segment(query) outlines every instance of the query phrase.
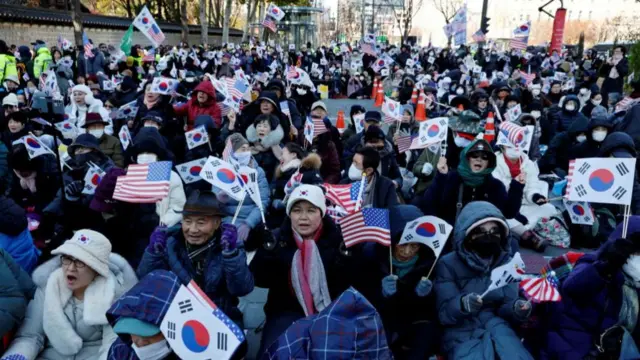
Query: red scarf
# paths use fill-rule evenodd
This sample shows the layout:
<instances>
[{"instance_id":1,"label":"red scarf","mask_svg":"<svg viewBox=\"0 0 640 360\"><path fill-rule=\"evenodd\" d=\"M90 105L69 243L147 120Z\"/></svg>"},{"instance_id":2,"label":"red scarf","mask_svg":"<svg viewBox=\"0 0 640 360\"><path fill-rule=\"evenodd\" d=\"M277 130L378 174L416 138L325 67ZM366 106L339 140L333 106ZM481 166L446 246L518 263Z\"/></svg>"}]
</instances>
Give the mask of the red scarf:
<instances>
[{"instance_id":1,"label":"red scarf","mask_svg":"<svg viewBox=\"0 0 640 360\"><path fill-rule=\"evenodd\" d=\"M512 178L514 178L518 176L521 172L521 159L519 158L514 162L513 160L508 158L507 156L503 154L506 163L509 169Z\"/></svg>"}]
</instances>

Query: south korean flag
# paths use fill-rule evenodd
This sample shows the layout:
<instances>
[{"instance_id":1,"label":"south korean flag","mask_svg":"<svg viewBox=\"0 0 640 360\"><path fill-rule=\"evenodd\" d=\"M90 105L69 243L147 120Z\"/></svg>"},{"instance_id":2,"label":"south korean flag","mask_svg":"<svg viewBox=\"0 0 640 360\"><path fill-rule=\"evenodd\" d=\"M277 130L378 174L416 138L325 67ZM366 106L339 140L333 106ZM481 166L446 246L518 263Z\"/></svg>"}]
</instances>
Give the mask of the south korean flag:
<instances>
[{"instance_id":1,"label":"south korean flag","mask_svg":"<svg viewBox=\"0 0 640 360\"><path fill-rule=\"evenodd\" d=\"M410 243L421 243L431 248L437 258L441 252L452 230L452 226L443 220L434 216L423 216L411 222L407 223L399 242L399 245Z\"/></svg>"},{"instance_id":2,"label":"south korean flag","mask_svg":"<svg viewBox=\"0 0 640 360\"><path fill-rule=\"evenodd\" d=\"M604 203L624 205L630 205L634 182L636 158L583 158L581 159L576 159L573 168L570 181L571 185L568 196L568 199L572 201L586 201L592 203Z\"/></svg>"},{"instance_id":3,"label":"south korean flag","mask_svg":"<svg viewBox=\"0 0 640 360\"><path fill-rule=\"evenodd\" d=\"M211 184L215 187L223 191L237 201L241 201L244 197L244 183L233 165L218 158L210 156L207 160L200 173L201 178Z\"/></svg>"},{"instance_id":4,"label":"south korean flag","mask_svg":"<svg viewBox=\"0 0 640 360\"><path fill-rule=\"evenodd\" d=\"M175 354L181 359L200 360L222 360L231 358L244 339L242 331L203 294L196 295L188 288L182 285L171 303L167 312L160 325L160 329ZM201 300L203 295L206 299L206 304Z\"/></svg>"},{"instance_id":5,"label":"south korean flag","mask_svg":"<svg viewBox=\"0 0 640 360\"><path fill-rule=\"evenodd\" d=\"M208 133L203 125L199 127L185 133L187 144L189 150L208 143L209 141Z\"/></svg>"},{"instance_id":6,"label":"south korean flag","mask_svg":"<svg viewBox=\"0 0 640 360\"><path fill-rule=\"evenodd\" d=\"M189 184L198 181L202 179L200 173L207 160L206 158L199 159L177 165L176 168L179 174L185 183L185 184Z\"/></svg>"},{"instance_id":7,"label":"south korean flag","mask_svg":"<svg viewBox=\"0 0 640 360\"><path fill-rule=\"evenodd\" d=\"M594 215L590 206L588 202L584 202L572 201L564 199L563 198L563 202L566 209L573 224L588 225L593 225L594 221Z\"/></svg>"}]
</instances>

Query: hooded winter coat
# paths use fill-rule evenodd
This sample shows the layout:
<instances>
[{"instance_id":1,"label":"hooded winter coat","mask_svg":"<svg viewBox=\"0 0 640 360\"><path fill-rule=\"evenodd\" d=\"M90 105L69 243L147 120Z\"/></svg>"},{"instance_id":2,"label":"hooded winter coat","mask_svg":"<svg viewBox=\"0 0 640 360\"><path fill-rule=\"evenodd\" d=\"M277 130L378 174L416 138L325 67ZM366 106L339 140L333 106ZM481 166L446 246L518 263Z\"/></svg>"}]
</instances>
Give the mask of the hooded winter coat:
<instances>
[{"instance_id":1,"label":"hooded winter coat","mask_svg":"<svg viewBox=\"0 0 640 360\"><path fill-rule=\"evenodd\" d=\"M436 307L440 321L444 328L442 348L448 359L477 359L481 360L504 359L534 359L524 347L511 326L527 319L518 317L514 310L515 303L518 299L518 284L514 283L490 292L484 297L482 309L477 314L466 314L462 307L462 297L470 293L483 294L489 285L491 273L493 269L508 262L511 257L511 247L507 237L503 236L501 253L490 263L465 247L465 235L476 222L491 217L505 221L504 215L494 206L484 201L469 203L463 210L455 223L453 238L454 251L443 256L437 263L435 273L434 291L436 298Z\"/></svg>"},{"instance_id":2,"label":"hooded winter coat","mask_svg":"<svg viewBox=\"0 0 640 360\"><path fill-rule=\"evenodd\" d=\"M561 110L558 114L554 122L556 122L555 127L556 132L560 132L568 130L574 122L580 120L584 121L585 119L589 120L580 112L580 102L577 96L573 95L567 95L564 99L560 104ZM570 102L574 102L575 106L575 109L571 111L566 110L565 106Z\"/></svg>"},{"instance_id":3,"label":"hooded winter coat","mask_svg":"<svg viewBox=\"0 0 640 360\"><path fill-rule=\"evenodd\" d=\"M222 124L222 118L219 106L216 102L216 94L213 86L210 81L203 81L199 84L198 84L192 93L190 99L184 104L174 107L176 116L187 116L187 131L192 130L194 126L195 119L200 115L210 115L214 120L216 127L220 128ZM204 92L208 97L206 102L201 104L197 101L197 92Z\"/></svg>"},{"instance_id":4,"label":"hooded winter coat","mask_svg":"<svg viewBox=\"0 0 640 360\"><path fill-rule=\"evenodd\" d=\"M33 298L36 288L27 272L16 263L10 254L0 247L0 276L3 280L3 285L0 289L0 338L13 329L17 328L23 321L24 317L29 301ZM5 350L0 343L0 352Z\"/></svg>"},{"instance_id":5,"label":"hooded winter coat","mask_svg":"<svg viewBox=\"0 0 640 360\"><path fill-rule=\"evenodd\" d=\"M567 131L556 134L552 139L547 150L538 163L541 173L545 174L554 171L557 169L567 172L570 154L570 150L577 142L576 137L582 133L586 135L588 128L588 121L585 116L574 121Z\"/></svg>"},{"instance_id":6,"label":"hooded winter coat","mask_svg":"<svg viewBox=\"0 0 640 360\"><path fill-rule=\"evenodd\" d=\"M572 160L576 158L584 158L597 157L603 142L596 142L593 138L592 133L595 127L601 126L606 128L608 131L607 135L611 133L613 125L605 116L595 116L589 121L586 134L587 138L584 142L576 144L570 149L569 160Z\"/></svg>"},{"instance_id":7,"label":"hooded winter coat","mask_svg":"<svg viewBox=\"0 0 640 360\"><path fill-rule=\"evenodd\" d=\"M174 273L164 270L155 270L144 277L123 296L116 300L106 314L109 324L113 327L121 317L134 318L159 327L169 308L168 304L173 300L182 282ZM129 335L123 336L118 335L117 339L110 347L107 358L110 360L139 360L131 346L131 339ZM179 359L175 354L171 354L163 360L177 360Z\"/></svg>"},{"instance_id":8,"label":"hooded winter coat","mask_svg":"<svg viewBox=\"0 0 640 360\"><path fill-rule=\"evenodd\" d=\"M39 79L40 75L48 70L49 66L53 63L53 61L50 50L46 46L42 46L37 50L37 54L34 60L33 70L33 74L35 79Z\"/></svg>"},{"instance_id":9,"label":"hooded winter coat","mask_svg":"<svg viewBox=\"0 0 640 360\"><path fill-rule=\"evenodd\" d=\"M31 273L37 262L40 252L35 246L28 228L28 224L25 210L16 204L12 199L0 196L0 248L6 251L27 273Z\"/></svg>"},{"instance_id":10,"label":"hooded winter coat","mask_svg":"<svg viewBox=\"0 0 640 360\"><path fill-rule=\"evenodd\" d=\"M155 270L168 270L176 274L184 285L194 279L208 297L229 317L238 324L242 325L242 315L238 308L238 297L244 296L250 293L254 287L254 281L253 276L248 267L244 248L240 247L235 251L228 254L224 253L220 244L221 228L217 230L210 241L215 244L206 251L204 263L205 269L201 277L197 274L193 263L185 246L186 242L180 225L169 229L169 235L166 246L166 253L159 254L146 250L137 270L138 277L143 277Z\"/></svg>"},{"instance_id":11,"label":"hooded winter coat","mask_svg":"<svg viewBox=\"0 0 640 360\"><path fill-rule=\"evenodd\" d=\"M246 135L246 139L253 145L252 150L252 154L255 160L264 171L266 177L269 182L273 179L275 170L280 162L276 154L281 152L280 145L285 135L282 128L279 124L268 134L262 138L258 136L255 125L253 124L247 128Z\"/></svg>"},{"instance_id":12,"label":"hooded winter coat","mask_svg":"<svg viewBox=\"0 0 640 360\"><path fill-rule=\"evenodd\" d=\"M64 283L64 275L59 257L53 258L36 268L32 277L37 287L34 299L29 303L25 319L4 356L21 355L28 360L60 360L72 358L78 360L105 359L109 349L116 336L108 322L105 314L113 302L133 286L138 281L135 273L125 259L112 252L109 257L110 277L97 276L85 291L85 297L83 301L76 300Z\"/></svg>"},{"instance_id":13,"label":"hooded winter coat","mask_svg":"<svg viewBox=\"0 0 640 360\"><path fill-rule=\"evenodd\" d=\"M73 88L73 91L80 91L85 93L85 104L80 106L73 102L65 109L65 113L69 116L69 121L76 125L79 130L84 126L86 119L86 113L99 113L103 121L109 123L105 128L105 133L109 135L113 135L113 123L109 113L104 107L102 101L94 98L93 94L86 85L78 85Z\"/></svg>"},{"instance_id":14,"label":"hooded winter coat","mask_svg":"<svg viewBox=\"0 0 640 360\"><path fill-rule=\"evenodd\" d=\"M84 52L80 52L78 56L77 64L78 68L78 75L83 77L94 76L100 73L104 73L107 64L103 53L96 48L93 48L92 51L93 56L87 58Z\"/></svg>"},{"instance_id":15,"label":"hooded winter coat","mask_svg":"<svg viewBox=\"0 0 640 360\"><path fill-rule=\"evenodd\" d=\"M603 142L600 148L600 152L595 156L599 157L603 157L607 158L611 156L613 151L625 150L633 157L637 157L637 153L632 139L628 134L621 132L615 132L608 135ZM637 175L638 164L636 164L636 175L634 178L633 190L632 194L631 207L632 214L640 214L640 182Z\"/></svg>"},{"instance_id":16,"label":"hooded winter coat","mask_svg":"<svg viewBox=\"0 0 640 360\"><path fill-rule=\"evenodd\" d=\"M292 124L298 129L302 129L304 125L304 121L298 109L296 101L292 99L287 98L286 91L284 84L280 80L274 79L267 84L266 89L271 89L276 86L280 92L280 96L278 99L281 103L285 101L287 102L289 107L290 117Z\"/></svg>"}]
</instances>

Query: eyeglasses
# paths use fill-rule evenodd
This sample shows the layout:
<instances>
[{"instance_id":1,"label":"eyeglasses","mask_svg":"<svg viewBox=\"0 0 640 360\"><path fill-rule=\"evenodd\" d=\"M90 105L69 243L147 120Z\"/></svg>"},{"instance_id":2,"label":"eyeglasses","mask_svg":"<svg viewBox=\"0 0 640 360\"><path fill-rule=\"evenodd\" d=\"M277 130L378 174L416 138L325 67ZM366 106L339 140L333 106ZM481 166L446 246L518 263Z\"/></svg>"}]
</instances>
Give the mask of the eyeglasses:
<instances>
[{"instance_id":1,"label":"eyeglasses","mask_svg":"<svg viewBox=\"0 0 640 360\"><path fill-rule=\"evenodd\" d=\"M481 231L479 228L478 231L471 232L471 237L472 239L476 239L480 238L484 236L499 235L501 235L501 231L499 227L495 227L487 231Z\"/></svg>"},{"instance_id":2,"label":"eyeglasses","mask_svg":"<svg viewBox=\"0 0 640 360\"><path fill-rule=\"evenodd\" d=\"M489 158L488 154L487 154L483 152L475 152L468 154L468 156L471 159L475 159L488 160Z\"/></svg>"},{"instance_id":3,"label":"eyeglasses","mask_svg":"<svg viewBox=\"0 0 640 360\"><path fill-rule=\"evenodd\" d=\"M65 255L62 255L60 258L63 266L67 266L67 267L71 265L71 263L74 263L75 267L79 269L83 268L87 265L81 261Z\"/></svg>"}]
</instances>

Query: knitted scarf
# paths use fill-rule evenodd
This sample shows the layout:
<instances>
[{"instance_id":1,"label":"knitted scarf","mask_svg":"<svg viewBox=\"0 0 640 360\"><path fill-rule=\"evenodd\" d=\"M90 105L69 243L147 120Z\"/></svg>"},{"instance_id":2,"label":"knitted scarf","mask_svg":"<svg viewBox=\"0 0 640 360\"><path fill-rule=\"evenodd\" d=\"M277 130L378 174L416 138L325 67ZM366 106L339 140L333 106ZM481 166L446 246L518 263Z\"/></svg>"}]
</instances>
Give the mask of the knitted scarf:
<instances>
[{"instance_id":1,"label":"knitted scarf","mask_svg":"<svg viewBox=\"0 0 640 360\"><path fill-rule=\"evenodd\" d=\"M319 251L316 244L322 233L322 224L312 239L305 239L292 228L294 239L298 248L293 258L291 269L291 283L295 294L306 316L317 313L327 307L331 302L325 271Z\"/></svg>"},{"instance_id":2,"label":"knitted scarf","mask_svg":"<svg viewBox=\"0 0 640 360\"><path fill-rule=\"evenodd\" d=\"M514 161L503 154L505 162L510 172L511 177L514 178L518 176L521 172L521 159L519 158Z\"/></svg>"},{"instance_id":3,"label":"knitted scarf","mask_svg":"<svg viewBox=\"0 0 640 360\"><path fill-rule=\"evenodd\" d=\"M37 173L35 172L26 177L21 176L19 172L15 170L14 171L15 175L19 178L20 182L20 185L22 189L27 190L27 189L33 194L37 193L36 183L36 179Z\"/></svg>"},{"instance_id":4,"label":"knitted scarf","mask_svg":"<svg viewBox=\"0 0 640 360\"><path fill-rule=\"evenodd\" d=\"M465 158L461 158L461 160L458 166L457 170L461 177L465 185L475 188L483 184L485 181L486 176L490 175L495 168L493 167L488 167L484 170L476 173L472 171L469 165L469 160Z\"/></svg>"}]
</instances>

